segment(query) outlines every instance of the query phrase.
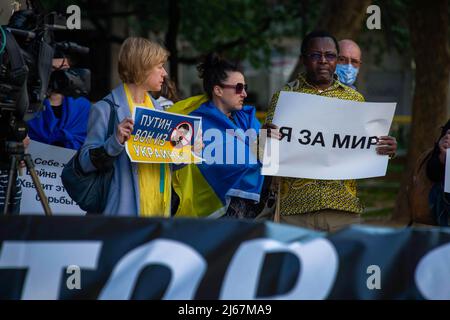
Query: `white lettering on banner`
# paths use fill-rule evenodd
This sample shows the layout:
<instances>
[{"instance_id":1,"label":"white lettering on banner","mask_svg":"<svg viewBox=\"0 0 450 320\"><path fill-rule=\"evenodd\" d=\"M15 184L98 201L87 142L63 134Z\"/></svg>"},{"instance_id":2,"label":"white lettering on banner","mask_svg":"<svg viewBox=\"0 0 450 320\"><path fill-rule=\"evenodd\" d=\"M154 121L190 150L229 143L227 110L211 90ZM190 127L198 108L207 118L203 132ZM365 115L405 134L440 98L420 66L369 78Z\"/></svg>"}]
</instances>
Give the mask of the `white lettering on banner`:
<instances>
[{"instance_id":1,"label":"white lettering on banner","mask_svg":"<svg viewBox=\"0 0 450 320\"><path fill-rule=\"evenodd\" d=\"M269 154L265 153L263 160L262 174L266 175L299 178L330 180L359 179L386 175L388 156L377 155L376 149L378 137L388 135L395 110L396 103L380 103L352 101L295 92L288 92L282 91L279 96L272 123L280 128L281 138L278 142L279 155L273 152ZM266 139L265 148L269 148L267 144L275 139Z\"/></svg>"},{"instance_id":2,"label":"white lettering on banner","mask_svg":"<svg viewBox=\"0 0 450 320\"><path fill-rule=\"evenodd\" d=\"M100 294L100 299L105 300L113 299L115 300L130 299L138 277L143 268L152 264L162 264L168 267L171 272L171 279L163 298L168 300L187 299L193 299L196 290L207 268L207 264L205 260L197 251L185 244L177 241L169 240L155 240L137 247L127 254L119 261L105 287Z\"/></svg>"},{"instance_id":3,"label":"white lettering on banner","mask_svg":"<svg viewBox=\"0 0 450 320\"><path fill-rule=\"evenodd\" d=\"M300 270L298 278L292 290L286 294L272 297L264 297L264 299L310 300L325 299L328 295L334 283L338 269L338 255L332 243L325 239L315 239L306 243L294 242L296 243L286 244L278 241L265 239L260 239L243 242L234 256L227 270L221 293L221 299L235 299L240 300L255 299L264 258L267 253L280 252L290 253L296 256L300 262Z\"/></svg>"},{"instance_id":4,"label":"white lettering on banner","mask_svg":"<svg viewBox=\"0 0 450 320\"><path fill-rule=\"evenodd\" d=\"M229 264L222 284L220 299L255 299L266 254L285 252L294 255L300 263L299 273L291 290L287 293L262 299L324 299L328 297L333 287L338 272L339 258L333 245L329 240L322 238L303 243L295 242L289 244L265 238L242 242ZM81 289L81 269L97 270L102 248L102 241L2 241L0 249L0 269L26 269L27 271L21 294L21 299L58 299L63 271L71 275L66 282L67 289ZM179 241L157 239L130 250L118 262L100 294L98 299L129 299L141 272L146 266L154 264L163 265L171 270L171 279L162 299L193 299L208 266L204 258L193 248ZM450 243L440 246L424 255L417 265L414 276L415 285L424 298L429 299L450 300ZM366 283L368 289L381 289L381 271L378 265L369 265L366 272L371 274Z\"/></svg>"},{"instance_id":5,"label":"white lettering on banner","mask_svg":"<svg viewBox=\"0 0 450 320\"><path fill-rule=\"evenodd\" d=\"M53 300L58 298L62 272L68 265L76 265L82 268L96 270L99 254L102 246L100 241L4 241L0 255L0 268L7 268L28 269L21 298L25 300L34 300L38 299Z\"/></svg>"},{"instance_id":6,"label":"white lettering on banner","mask_svg":"<svg viewBox=\"0 0 450 320\"><path fill-rule=\"evenodd\" d=\"M436 248L422 257L415 270L415 282L417 287L420 292L426 299L435 300L450 300L450 244L446 244Z\"/></svg>"}]
</instances>

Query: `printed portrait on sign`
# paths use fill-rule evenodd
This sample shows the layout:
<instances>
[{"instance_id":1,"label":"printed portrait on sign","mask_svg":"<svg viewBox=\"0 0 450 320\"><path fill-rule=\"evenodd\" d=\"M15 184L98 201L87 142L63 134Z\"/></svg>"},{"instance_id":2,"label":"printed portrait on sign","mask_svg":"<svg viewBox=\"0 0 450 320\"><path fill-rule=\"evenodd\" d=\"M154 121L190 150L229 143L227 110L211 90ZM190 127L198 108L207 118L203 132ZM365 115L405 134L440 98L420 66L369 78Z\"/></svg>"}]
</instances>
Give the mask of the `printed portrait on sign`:
<instances>
[{"instance_id":1,"label":"printed portrait on sign","mask_svg":"<svg viewBox=\"0 0 450 320\"><path fill-rule=\"evenodd\" d=\"M175 127L171 134L170 141L173 147L176 148L181 148L190 144L193 134L193 130L191 124L187 122L182 122Z\"/></svg>"}]
</instances>

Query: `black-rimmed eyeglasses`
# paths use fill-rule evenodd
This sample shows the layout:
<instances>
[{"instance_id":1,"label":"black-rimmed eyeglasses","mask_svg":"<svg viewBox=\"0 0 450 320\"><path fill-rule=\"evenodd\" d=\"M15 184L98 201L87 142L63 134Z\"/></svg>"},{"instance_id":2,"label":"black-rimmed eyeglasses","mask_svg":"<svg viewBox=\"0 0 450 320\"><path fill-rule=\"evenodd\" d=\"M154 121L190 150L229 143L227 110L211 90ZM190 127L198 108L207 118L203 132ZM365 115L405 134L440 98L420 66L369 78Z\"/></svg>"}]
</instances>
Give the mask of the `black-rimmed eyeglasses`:
<instances>
[{"instance_id":1,"label":"black-rimmed eyeglasses","mask_svg":"<svg viewBox=\"0 0 450 320\"><path fill-rule=\"evenodd\" d=\"M324 53L318 52L314 52L312 53L308 53L304 55L309 58L312 61L317 62L321 61L323 56L324 56L327 61L330 62L335 62L337 59L337 55L336 53L328 52Z\"/></svg>"}]
</instances>

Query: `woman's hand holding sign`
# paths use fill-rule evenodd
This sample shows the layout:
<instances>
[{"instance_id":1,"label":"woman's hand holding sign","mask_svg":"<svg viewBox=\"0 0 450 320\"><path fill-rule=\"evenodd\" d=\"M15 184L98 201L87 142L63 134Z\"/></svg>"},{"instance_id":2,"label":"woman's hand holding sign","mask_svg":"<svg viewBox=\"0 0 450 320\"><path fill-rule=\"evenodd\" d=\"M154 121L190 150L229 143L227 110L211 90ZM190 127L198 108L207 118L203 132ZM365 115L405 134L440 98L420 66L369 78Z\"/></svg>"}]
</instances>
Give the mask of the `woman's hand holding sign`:
<instances>
[{"instance_id":1,"label":"woman's hand holding sign","mask_svg":"<svg viewBox=\"0 0 450 320\"><path fill-rule=\"evenodd\" d=\"M121 144L123 144L128 140L130 139L132 131L133 131L134 121L130 118L125 118L123 121L118 124L116 132L116 136L118 140Z\"/></svg>"},{"instance_id":2,"label":"woman's hand holding sign","mask_svg":"<svg viewBox=\"0 0 450 320\"><path fill-rule=\"evenodd\" d=\"M395 138L396 137L386 136L381 136L378 141L376 150L379 155L387 155L392 158L395 156L397 149L397 142Z\"/></svg>"}]
</instances>

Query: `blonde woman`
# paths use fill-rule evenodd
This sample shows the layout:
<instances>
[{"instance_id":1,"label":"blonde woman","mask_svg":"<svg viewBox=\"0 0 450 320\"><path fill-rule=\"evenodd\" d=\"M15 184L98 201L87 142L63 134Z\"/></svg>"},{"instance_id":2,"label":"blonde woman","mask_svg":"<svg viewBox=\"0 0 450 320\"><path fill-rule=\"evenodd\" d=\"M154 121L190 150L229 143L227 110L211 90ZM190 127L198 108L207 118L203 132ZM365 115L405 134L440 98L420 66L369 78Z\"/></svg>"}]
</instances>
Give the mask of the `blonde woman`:
<instances>
[{"instance_id":1,"label":"blonde woman","mask_svg":"<svg viewBox=\"0 0 450 320\"><path fill-rule=\"evenodd\" d=\"M145 106L151 109L162 109L156 101L147 93L151 91L160 91L165 77L167 73L163 66L168 57L168 52L157 44L143 38L132 37L125 40L119 52L118 70L122 83L103 99L92 106L89 117L87 138L81 150L79 160L83 171L87 173L96 170L104 170L114 166L114 172L105 208L102 214L116 216L170 216L171 178L171 167L167 164L161 164L131 163L125 151L125 142L130 138L134 125L131 115L136 105ZM115 131L111 136L107 137L108 124L111 111L109 104L104 100L110 100L116 107Z\"/></svg>"}]
</instances>

